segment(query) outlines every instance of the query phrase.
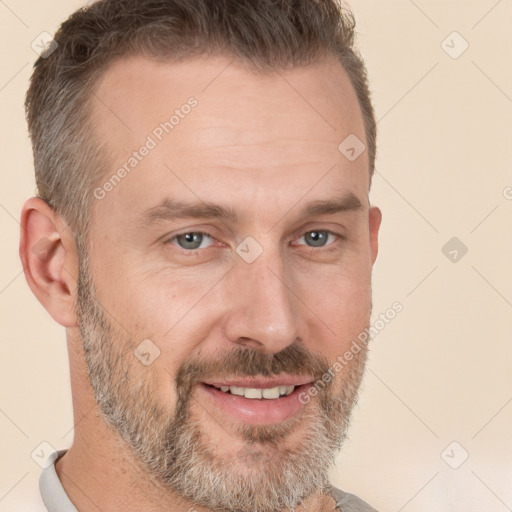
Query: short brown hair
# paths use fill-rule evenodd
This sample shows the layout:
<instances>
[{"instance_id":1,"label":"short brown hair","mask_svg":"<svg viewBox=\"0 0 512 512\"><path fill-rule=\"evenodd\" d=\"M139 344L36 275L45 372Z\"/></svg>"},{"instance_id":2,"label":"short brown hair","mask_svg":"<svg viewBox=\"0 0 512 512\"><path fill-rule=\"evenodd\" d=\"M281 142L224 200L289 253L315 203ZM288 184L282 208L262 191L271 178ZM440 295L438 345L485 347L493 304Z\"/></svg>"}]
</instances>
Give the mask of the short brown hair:
<instances>
[{"instance_id":1,"label":"short brown hair","mask_svg":"<svg viewBox=\"0 0 512 512\"><path fill-rule=\"evenodd\" d=\"M39 196L64 217L76 235L87 233L92 187L108 164L108 155L100 142L93 139L88 113L89 101L97 79L113 60L135 53L158 59L178 60L199 55L218 54L231 56L255 72L266 73L305 65L329 56L335 56L346 71L358 97L366 133L370 179L373 175L376 149L376 125L364 62L354 48L355 22L352 13L338 4L336 0L101 0L75 12L61 25L54 38L57 48L52 52L39 58L35 65L25 103L28 125L33 147L36 182Z\"/></svg>"}]
</instances>

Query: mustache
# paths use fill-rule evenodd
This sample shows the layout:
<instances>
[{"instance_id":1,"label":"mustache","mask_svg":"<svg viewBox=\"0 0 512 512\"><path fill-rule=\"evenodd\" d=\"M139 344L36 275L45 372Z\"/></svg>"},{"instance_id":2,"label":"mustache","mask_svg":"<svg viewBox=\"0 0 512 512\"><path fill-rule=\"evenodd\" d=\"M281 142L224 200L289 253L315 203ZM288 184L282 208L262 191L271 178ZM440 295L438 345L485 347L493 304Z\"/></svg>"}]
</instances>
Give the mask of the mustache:
<instances>
[{"instance_id":1,"label":"mustache","mask_svg":"<svg viewBox=\"0 0 512 512\"><path fill-rule=\"evenodd\" d=\"M221 352L209 357L197 357L182 364L177 372L175 380L177 390L183 397L187 396L194 384L213 378L246 377L254 377L258 376L271 377L285 373L291 375L312 375L315 381L321 378L328 370L330 366L328 360L323 356L313 354L299 344L295 343L274 354L267 354L249 347L239 346L227 352Z\"/></svg>"}]
</instances>

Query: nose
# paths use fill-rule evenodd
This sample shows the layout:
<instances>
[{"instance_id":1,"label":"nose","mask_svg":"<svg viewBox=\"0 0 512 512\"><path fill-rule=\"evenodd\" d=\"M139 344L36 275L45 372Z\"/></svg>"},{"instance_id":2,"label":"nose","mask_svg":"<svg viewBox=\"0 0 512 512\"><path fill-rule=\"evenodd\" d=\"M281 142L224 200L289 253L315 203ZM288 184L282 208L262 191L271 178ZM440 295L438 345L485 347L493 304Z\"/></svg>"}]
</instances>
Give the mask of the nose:
<instances>
[{"instance_id":1,"label":"nose","mask_svg":"<svg viewBox=\"0 0 512 512\"><path fill-rule=\"evenodd\" d=\"M256 261L249 263L240 260L229 274L228 291L231 297L229 310L225 327L227 338L233 343L257 349L265 353L276 353L299 340L301 325L301 320L298 309L300 302L293 290L293 283L285 271L281 256L272 256L265 252Z\"/></svg>"}]
</instances>

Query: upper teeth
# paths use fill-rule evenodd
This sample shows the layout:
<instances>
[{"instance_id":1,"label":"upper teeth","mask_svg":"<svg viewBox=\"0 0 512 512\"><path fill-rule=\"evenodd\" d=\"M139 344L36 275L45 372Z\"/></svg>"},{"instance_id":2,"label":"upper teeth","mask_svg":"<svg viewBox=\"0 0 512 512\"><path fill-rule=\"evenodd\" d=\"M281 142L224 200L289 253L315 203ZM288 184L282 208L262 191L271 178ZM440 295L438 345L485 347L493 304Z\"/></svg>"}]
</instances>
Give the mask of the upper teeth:
<instances>
[{"instance_id":1,"label":"upper teeth","mask_svg":"<svg viewBox=\"0 0 512 512\"><path fill-rule=\"evenodd\" d=\"M220 389L224 392L230 392L235 395L242 396L249 399L276 399L282 396L286 396L292 393L296 386L278 386L271 388L260 389L252 388L247 388L232 386L221 386Z\"/></svg>"}]
</instances>

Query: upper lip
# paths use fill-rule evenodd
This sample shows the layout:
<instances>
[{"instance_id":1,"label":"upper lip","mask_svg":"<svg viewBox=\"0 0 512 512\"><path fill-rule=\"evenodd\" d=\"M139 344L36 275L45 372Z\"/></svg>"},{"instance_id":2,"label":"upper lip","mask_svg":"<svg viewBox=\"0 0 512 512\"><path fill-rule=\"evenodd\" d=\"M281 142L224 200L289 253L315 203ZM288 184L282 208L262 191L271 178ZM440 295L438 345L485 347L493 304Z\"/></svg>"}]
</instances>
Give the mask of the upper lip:
<instances>
[{"instance_id":1,"label":"upper lip","mask_svg":"<svg viewBox=\"0 0 512 512\"><path fill-rule=\"evenodd\" d=\"M272 378L258 377L239 377L232 378L214 379L203 381L204 384L220 388L222 386L232 386L245 388L264 389L273 388L279 386L298 386L311 383L314 379L310 376L301 376L284 375Z\"/></svg>"}]
</instances>

